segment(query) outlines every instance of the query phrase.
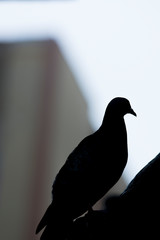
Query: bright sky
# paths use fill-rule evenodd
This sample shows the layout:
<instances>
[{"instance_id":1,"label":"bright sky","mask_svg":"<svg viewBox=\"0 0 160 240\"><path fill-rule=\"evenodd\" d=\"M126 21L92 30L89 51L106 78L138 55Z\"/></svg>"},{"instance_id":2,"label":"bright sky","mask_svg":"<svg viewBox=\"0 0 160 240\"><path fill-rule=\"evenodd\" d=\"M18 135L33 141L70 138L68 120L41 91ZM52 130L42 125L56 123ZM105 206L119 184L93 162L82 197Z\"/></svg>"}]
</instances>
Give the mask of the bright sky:
<instances>
[{"instance_id":1,"label":"bright sky","mask_svg":"<svg viewBox=\"0 0 160 240\"><path fill-rule=\"evenodd\" d=\"M160 47L160 0L136 0L132 1L124 0L90 0L58 1L31 2L0 2L0 40L24 39L29 38L48 37L56 39L60 45L73 71L89 105L89 116L92 124L96 129L100 125L106 106L111 99L116 96L123 96L129 99L133 108L138 115L137 119L130 115L125 117L128 131L129 157L128 164L125 172L125 176L128 181L149 161L159 153L160 147L159 141L160 135Z\"/></svg>"}]
</instances>

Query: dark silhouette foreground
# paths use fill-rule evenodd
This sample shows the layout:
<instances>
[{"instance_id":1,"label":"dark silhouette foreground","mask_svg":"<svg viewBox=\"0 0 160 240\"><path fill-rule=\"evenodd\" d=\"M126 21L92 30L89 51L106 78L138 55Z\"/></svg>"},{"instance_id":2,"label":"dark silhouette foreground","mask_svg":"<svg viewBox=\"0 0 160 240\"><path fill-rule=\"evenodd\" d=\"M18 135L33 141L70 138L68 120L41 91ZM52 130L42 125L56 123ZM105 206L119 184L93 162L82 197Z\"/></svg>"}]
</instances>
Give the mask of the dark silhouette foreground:
<instances>
[{"instance_id":1,"label":"dark silhouette foreground","mask_svg":"<svg viewBox=\"0 0 160 240\"><path fill-rule=\"evenodd\" d=\"M106 202L106 209L103 211L94 211L85 215L85 216L80 218L75 221L70 231L70 234L67 240L78 240L83 239L83 240L122 239L160 239L160 172L160 153L155 158L146 165L135 177L128 186L124 192L120 195L109 198Z\"/></svg>"},{"instance_id":2,"label":"dark silhouette foreground","mask_svg":"<svg viewBox=\"0 0 160 240\"><path fill-rule=\"evenodd\" d=\"M90 210L89 218L92 214L91 208L94 204L107 193L110 189L119 179L126 165L128 156L127 139L127 134L124 119L124 115L128 113L136 115L127 99L123 98L115 98L107 106L102 124L96 132L89 136L83 139L80 143L70 155L65 163L57 175L53 185L52 194L53 198L51 203L39 224L36 231L36 234L45 227L40 240L53 240L51 239L65 240L70 228L72 228L73 220L85 213L86 211Z\"/></svg>"}]
</instances>

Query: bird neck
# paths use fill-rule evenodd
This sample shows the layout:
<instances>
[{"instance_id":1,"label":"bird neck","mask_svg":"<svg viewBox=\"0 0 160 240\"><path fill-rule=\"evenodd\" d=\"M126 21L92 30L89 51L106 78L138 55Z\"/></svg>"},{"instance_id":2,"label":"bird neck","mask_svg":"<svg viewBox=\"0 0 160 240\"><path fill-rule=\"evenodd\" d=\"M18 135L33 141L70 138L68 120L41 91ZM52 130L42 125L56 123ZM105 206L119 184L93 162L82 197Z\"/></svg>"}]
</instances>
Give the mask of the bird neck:
<instances>
[{"instance_id":1,"label":"bird neck","mask_svg":"<svg viewBox=\"0 0 160 240\"><path fill-rule=\"evenodd\" d=\"M124 120L123 116L116 114L105 114L104 118L102 122L102 125L101 126L105 128L107 127L107 129L109 125L110 127L110 124L115 124L124 122Z\"/></svg>"}]
</instances>

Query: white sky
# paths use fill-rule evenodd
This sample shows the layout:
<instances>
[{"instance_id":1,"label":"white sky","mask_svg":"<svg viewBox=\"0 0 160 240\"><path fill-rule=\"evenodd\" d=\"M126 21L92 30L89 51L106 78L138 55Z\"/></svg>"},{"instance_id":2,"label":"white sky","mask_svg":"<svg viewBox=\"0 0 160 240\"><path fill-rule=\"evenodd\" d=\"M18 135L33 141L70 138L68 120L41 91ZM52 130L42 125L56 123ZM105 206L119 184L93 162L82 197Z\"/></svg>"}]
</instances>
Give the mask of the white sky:
<instances>
[{"instance_id":1,"label":"white sky","mask_svg":"<svg viewBox=\"0 0 160 240\"><path fill-rule=\"evenodd\" d=\"M132 1L124 0L92 0L56 1L32 2L0 2L0 40L24 39L29 38L48 37L56 39L60 45L83 91L89 106L89 115L93 126L97 128L101 122L106 106L111 99L116 96L123 96L129 99L133 108L138 115L137 119L130 115L125 117L128 131L129 153L129 159L125 174L128 181L149 161L159 153L160 124L160 13L160 0L136 0Z\"/></svg>"}]
</instances>

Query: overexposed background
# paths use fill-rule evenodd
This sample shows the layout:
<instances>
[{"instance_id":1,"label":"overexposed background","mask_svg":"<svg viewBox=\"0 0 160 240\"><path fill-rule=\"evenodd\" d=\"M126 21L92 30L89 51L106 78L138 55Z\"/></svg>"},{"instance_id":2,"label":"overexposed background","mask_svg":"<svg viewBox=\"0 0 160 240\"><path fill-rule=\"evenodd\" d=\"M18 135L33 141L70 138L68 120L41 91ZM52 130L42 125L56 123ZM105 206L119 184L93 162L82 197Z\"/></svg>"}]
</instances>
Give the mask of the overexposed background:
<instances>
[{"instance_id":1,"label":"overexposed background","mask_svg":"<svg viewBox=\"0 0 160 240\"><path fill-rule=\"evenodd\" d=\"M93 126L97 128L100 123L107 103L115 96L123 96L129 99L138 116L136 120L131 117L127 117L127 123L129 135L129 147L130 159L128 164L129 180L147 162L159 152L159 136L160 131L159 124L160 120L159 107L160 98L159 91L159 85L160 73L159 69L160 61L160 16L159 14L160 6L159 0L111 1L100 0L100 1L81 0L79 1L59 1L37 2L4 2L0 3L0 38L9 40L44 37L56 38L60 45L73 71L77 76L78 81L89 105L89 116Z\"/></svg>"},{"instance_id":2,"label":"overexposed background","mask_svg":"<svg viewBox=\"0 0 160 240\"><path fill-rule=\"evenodd\" d=\"M54 40L57 44L58 48L72 73L87 106L88 127L84 126L84 131L82 135L89 134L89 124L94 131L100 126L106 106L111 99L117 96L127 97L130 101L133 108L137 114L137 119L130 115L125 116L128 133L129 156L128 163L123 176L127 184L140 169L159 153L160 119L160 96L159 92L160 84L160 4L159 0L136 0L132 1L122 0L116 0L112 1L106 0L88 0L60 1L56 1L29 1L22 2L6 1L0 2L0 42L7 44L11 44L16 42L37 41L42 41L46 39ZM75 131L68 133L66 141L71 137L73 146L75 141L73 140ZM26 84L26 89L33 89L32 82ZM2 157L2 171L3 173L3 155ZM11 56L15 56L15 49ZM44 53L39 55L42 59ZM62 137L58 140L61 144ZM68 79L72 76L68 73ZM16 86L17 82L10 86ZM34 102L38 102L37 97ZM28 108L28 113L32 111ZM66 89L68 85L64 85ZM25 86L22 92L25 91ZM66 76L62 74L61 77ZM72 95L70 101L72 102ZM24 98L25 94L21 97Z\"/></svg>"}]
</instances>

